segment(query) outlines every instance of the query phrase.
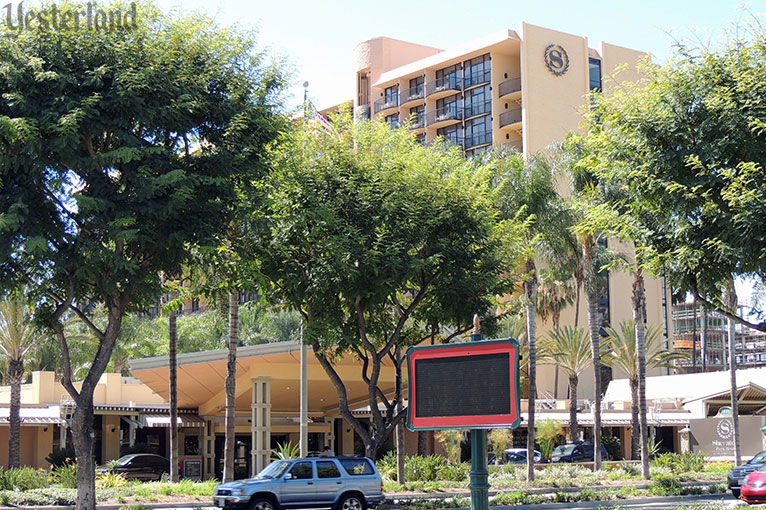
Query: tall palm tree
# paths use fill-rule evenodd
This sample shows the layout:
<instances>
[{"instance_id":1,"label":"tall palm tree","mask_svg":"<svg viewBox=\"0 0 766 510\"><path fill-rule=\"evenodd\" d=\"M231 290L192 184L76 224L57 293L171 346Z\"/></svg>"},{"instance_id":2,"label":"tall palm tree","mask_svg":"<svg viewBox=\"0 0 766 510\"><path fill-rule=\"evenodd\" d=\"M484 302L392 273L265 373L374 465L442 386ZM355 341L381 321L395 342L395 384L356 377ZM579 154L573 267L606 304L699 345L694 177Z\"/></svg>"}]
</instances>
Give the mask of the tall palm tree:
<instances>
[{"instance_id":1,"label":"tall palm tree","mask_svg":"<svg viewBox=\"0 0 766 510\"><path fill-rule=\"evenodd\" d=\"M570 441L574 442L579 440L579 432L577 420L577 389L580 375L590 364L592 357L590 340L583 327L566 326L562 329L553 329L541 344L541 361L552 364L562 369L568 374L570 403L569 408L570 415L569 422Z\"/></svg>"},{"instance_id":2,"label":"tall palm tree","mask_svg":"<svg viewBox=\"0 0 766 510\"><path fill-rule=\"evenodd\" d=\"M554 178L549 160L541 155L528 159L515 152L500 151L491 155L493 167L496 171L496 187L499 197L498 204L501 216L505 219L526 219L524 235L525 243L521 246L518 261L523 290L529 358L528 363L528 399L527 442L528 480L534 480L534 453L537 345L536 340L536 312L538 289L538 262L552 252L556 252L568 224L566 211L554 185Z\"/></svg>"},{"instance_id":3,"label":"tall palm tree","mask_svg":"<svg viewBox=\"0 0 766 510\"><path fill-rule=\"evenodd\" d=\"M639 358L636 339L636 325L634 321L628 320L620 323L617 329L609 327L605 329L608 335L606 340L609 352L603 358L603 363L624 373L629 382L632 403L631 412L631 421L632 437L631 454L633 459L637 459L639 454L639 393ZM660 329L655 325L650 325L645 332L646 368L674 367L673 361L685 357L681 354L664 349Z\"/></svg>"},{"instance_id":4,"label":"tall palm tree","mask_svg":"<svg viewBox=\"0 0 766 510\"><path fill-rule=\"evenodd\" d=\"M552 325L554 330L559 329L561 312L567 306L573 304L575 297L575 291L571 286L568 280L571 280L568 274L564 275L565 271L541 270L540 273L539 283L538 302L537 306L539 315L544 324L547 322L548 318L552 318ZM559 368L556 364L554 375L554 398L558 398L559 374Z\"/></svg>"},{"instance_id":5,"label":"tall palm tree","mask_svg":"<svg viewBox=\"0 0 766 510\"><path fill-rule=\"evenodd\" d=\"M11 390L9 423L10 427L8 468L15 468L20 466L20 425L21 384L24 373L24 358L43 336L35 326L32 321L33 310L22 296L4 297L0 302L0 354L7 360L7 375Z\"/></svg>"},{"instance_id":6,"label":"tall palm tree","mask_svg":"<svg viewBox=\"0 0 766 510\"><path fill-rule=\"evenodd\" d=\"M738 403L738 399L736 377L736 366L735 339L736 333L734 320L729 318L727 323L729 352L729 364L731 389L730 389L732 416L734 432L734 441L735 467L741 464L741 448L739 426ZM725 281L723 296L725 305L732 313L736 313L737 299L733 277Z\"/></svg>"},{"instance_id":7,"label":"tall palm tree","mask_svg":"<svg viewBox=\"0 0 766 510\"><path fill-rule=\"evenodd\" d=\"M234 289L229 292L228 350L227 365L227 373L225 383L226 398L225 421L225 435L223 479L224 483L234 480L235 429L235 406L237 351L239 341L238 332L239 292Z\"/></svg>"}]
</instances>

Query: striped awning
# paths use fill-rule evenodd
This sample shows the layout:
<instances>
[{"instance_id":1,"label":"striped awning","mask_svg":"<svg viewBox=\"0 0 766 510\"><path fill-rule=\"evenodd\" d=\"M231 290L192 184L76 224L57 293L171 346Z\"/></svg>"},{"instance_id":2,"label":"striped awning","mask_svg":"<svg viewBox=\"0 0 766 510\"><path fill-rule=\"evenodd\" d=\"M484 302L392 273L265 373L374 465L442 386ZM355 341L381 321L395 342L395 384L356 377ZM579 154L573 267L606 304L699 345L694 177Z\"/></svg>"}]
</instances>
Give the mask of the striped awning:
<instances>
[{"instance_id":1,"label":"striped awning","mask_svg":"<svg viewBox=\"0 0 766 510\"><path fill-rule=\"evenodd\" d=\"M21 423L23 425L62 425L67 422L60 416L60 409L58 405L40 407L21 407L19 411ZM10 407L0 407L0 424L9 424Z\"/></svg>"},{"instance_id":2,"label":"striped awning","mask_svg":"<svg viewBox=\"0 0 766 510\"><path fill-rule=\"evenodd\" d=\"M140 416L144 427L161 427L166 428L170 427L170 416L165 414L147 414ZM204 427L205 423L203 419L196 414L179 414L177 417L177 425L182 428L195 427Z\"/></svg>"}]
</instances>

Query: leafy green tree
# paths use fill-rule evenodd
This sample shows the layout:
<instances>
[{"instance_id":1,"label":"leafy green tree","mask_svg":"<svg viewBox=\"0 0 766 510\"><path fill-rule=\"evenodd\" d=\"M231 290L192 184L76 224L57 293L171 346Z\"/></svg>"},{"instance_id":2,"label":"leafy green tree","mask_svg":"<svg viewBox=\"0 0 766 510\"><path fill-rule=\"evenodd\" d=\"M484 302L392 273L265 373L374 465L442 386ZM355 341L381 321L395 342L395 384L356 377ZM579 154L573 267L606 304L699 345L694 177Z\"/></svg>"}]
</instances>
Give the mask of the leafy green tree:
<instances>
[{"instance_id":1,"label":"leafy green tree","mask_svg":"<svg viewBox=\"0 0 766 510\"><path fill-rule=\"evenodd\" d=\"M21 427L20 416L21 394L21 385L24 374L24 362L27 355L43 337L39 328L33 321L33 311L23 295L19 294L0 299L0 354L7 363L7 379L10 386L9 435L9 455L7 468L16 468L20 466L20 431Z\"/></svg>"},{"instance_id":2,"label":"leafy green tree","mask_svg":"<svg viewBox=\"0 0 766 510\"><path fill-rule=\"evenodd\" d=\"M494 179L498 198L498 206L501 216L505 220L523 224L523 248L516 261L520 267L516 272L523 285L526 326L526 336L528 344L528 371L529 381L528 408L527 475L529 480L534 480L535 412L537 347L536 321L539 286L538 261L552 259L549 255L561 249L561 240L569 224L567 211L555 188L553 173L549 162L543 155L527 160L519 152L498 150L489 154L489 163L495 171Z\"/></svg>"},{"instance_id":3,"label":"leafy green tree","mask_svg":"<svg viewBox=\"0 0 766 510\"><path fill-rule=\"evenodd\" d=\"M632 403L631 410L632 448L632 458L637 459L639 455L640 426L639 421L639 355L636 334L635 321L624 321L619 324L618 329L606 328L608 336L607 340L609 352L603 358L604 364L619 369L627 377L630 386ZM669 351L663 348L661 331L658 325L651 325L646 329L645 338L645 368L675 368L674 361L684 358L681 353Z\"/></svg>"},{"instance_id":4,"label":"leafy green tree","mask_svg":"<svg viewBox=\"0 0 766 510\"><path fill-rule=\"evenodd\" d=\"M269 230L260 243L261 269L275 285L273 297L301 313L305 322L305 339L313 348L316 357L338 391L341 416L353 427L365 445L366 455L373 457L406 413L395 411L402 394L399 383L394 398L389 400L379 385L382 362L392 359L396 345L402 347L421 341L424 330L435 324L453 325L456 331L466 330L476 313L491 315L494 296L510 290L502 241L513 237L512 223L498 230L486 173L464 158L459 150L439 144L424 148L406 129L394 130L383 123L353 122L347 112L335 119L337 134L314 134L298 129L288 135L275 150L274 161L277 171L270 193L271 206L265 219ZM363 361L363 378L369 386L370 426L351 413L345 383L335 369L334 362L348 352Z\"/></svg>"},{"instance_id":5,"label":"leafy green tree","mask_svg":"<svg viewBox=\"0 0 766 510\"><path fill-rule=\"evenodd\" d=\"M580 375L590 364L592 357L590 341L583 327L576 327L567 325L563 329L553 329L541 345L541 360L561 368L568 374L570 404L569 405L569 430L570 440L574 442L579 440L579 432L577 416L577 391Z\"/></svg>"},{"instance_id":6,"label":"leafy green tree","mask_svg":"<svg viewBox=\"0 0 766 510\"><path fill-rule=\"evenodd\" d=\"M39 303L35 318L60 341L62 361L62 383L76 403L71 430L78 463L78 510L92 510L95 506L93 443L93 392L101 375L106 369L126 313L147 305L160 291L160 273L178 274L191 246L214 244L214 236L229 222L235 177L261 163L264 145L275 136L270 119L277 116L276 94L281 86L279 70L267 64L262 53L256 52L251 34L216 27L211 20L200 17L169 19L149 4L142 4L134 27L105 31L27 31L0 34L0 184L0 287L29 285ZM98 348L80 385L76 387L64 322L68 312L76 315L98 339ZM106 326L98 327L87 312L99 304L105 308ZM128 4L94 4L95 8L128 10ZM58 5L59 10L80 8L68 3Z\"/></svg>"},{"instance_id":7,"label":"leafy green tree","mask_svg":"<svg viewBox=\"0 0 766 510\"><path fill-rule=\"evenodd\" d=\"M551 318L552 326L554 330L560 328L560 318L562 310L566 307L574 303L576 296L576 292L569 283L574 279L562 267L551 269L540 269L539 288L537 310L541 320L545 323ZM559 374L559 367L555 365L554 384L554 398L558 398Z\"/></svg>"},{"instance_id":8,"label":"leafy green tree","mask_svg":"<svg viewBox=\"0 0 766 510\"><path fill-rule=\"evenodd\" d=\"M559 442L563 440L565 433L565 428L563 422L552 419L544 419L537 423L537 435L541 453L544 460L549 460L553 450Z\"/></svg>"}]
</instances>

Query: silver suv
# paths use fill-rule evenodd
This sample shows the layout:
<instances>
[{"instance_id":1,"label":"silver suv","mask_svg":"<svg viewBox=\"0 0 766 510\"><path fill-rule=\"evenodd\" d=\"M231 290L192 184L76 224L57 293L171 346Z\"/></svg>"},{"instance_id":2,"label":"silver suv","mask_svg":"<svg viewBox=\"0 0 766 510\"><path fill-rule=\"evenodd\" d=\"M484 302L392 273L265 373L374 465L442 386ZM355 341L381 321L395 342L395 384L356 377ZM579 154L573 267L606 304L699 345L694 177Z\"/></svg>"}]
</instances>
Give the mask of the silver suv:
<instances>
[{"instance_id":1,"label":"silver suv","mask_svg":"<svg viewBox=\"0 0 766 510\"><path fill-rule=\"evenodd\" d=\"M367 457L319 457L297 459L279 460L272 463L254 478L227 483L217 486L213 498L216 507L231 509L268 510L277 510L281 508L303 508L332 507L338 510L364 510L381 504L384 500L382 479L373 462Z\"/></svg>"}]
</instances>

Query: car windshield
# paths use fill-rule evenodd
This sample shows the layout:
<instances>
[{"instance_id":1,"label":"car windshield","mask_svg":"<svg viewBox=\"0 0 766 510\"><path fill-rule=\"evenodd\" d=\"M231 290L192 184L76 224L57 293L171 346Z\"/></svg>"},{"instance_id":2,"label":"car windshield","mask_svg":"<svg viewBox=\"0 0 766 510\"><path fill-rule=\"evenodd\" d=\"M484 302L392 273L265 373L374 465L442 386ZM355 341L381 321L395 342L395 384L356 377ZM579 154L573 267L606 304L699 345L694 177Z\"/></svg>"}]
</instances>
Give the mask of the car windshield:
<instances>
[{"instance_id":1,"label":"car windshield","mask_svg":"<svg viewBox=\"0 0 766 510\"><path fill-rule=\"evenodd\" d=\"M557 447L553 450L552 455L558 455L560 456L567 455L571 454L575 447L574 445L562 445Z\"/></svg>"},{"instance_id":2,"label":"car windshield","mask_svg":"<svg viewBox=\"0 0 766 510\"><path fill-rule=\"evenodd\" d=\"M747 463L751 464L755 464L766 463L766 451L758 454L754 457Z\"/></svg>"},{"instance_id":3,"label":"car windshield","mask_svg":"<svg viewBox=\"0 0 766 510\"><path fill-rule=\"evenodd\" d=\"M278 477L282 475L287 469L291 464L291 462L284 460L280 460L272 463L259 473L255 478L258 479L273 479Z\"/></svg>"},{"instance_id":4,"label":"car windshield","mask_svg":"<svg viewBox=\"0 0 766 510\"><path fill-rule=\"evenodd\" d=\"M127 455L129 456L124 456L118 459L117 464L116 462L117 466L118 466L122 467L128 464L135 456L133 455Z\"/></svg>"}]
</instances>

